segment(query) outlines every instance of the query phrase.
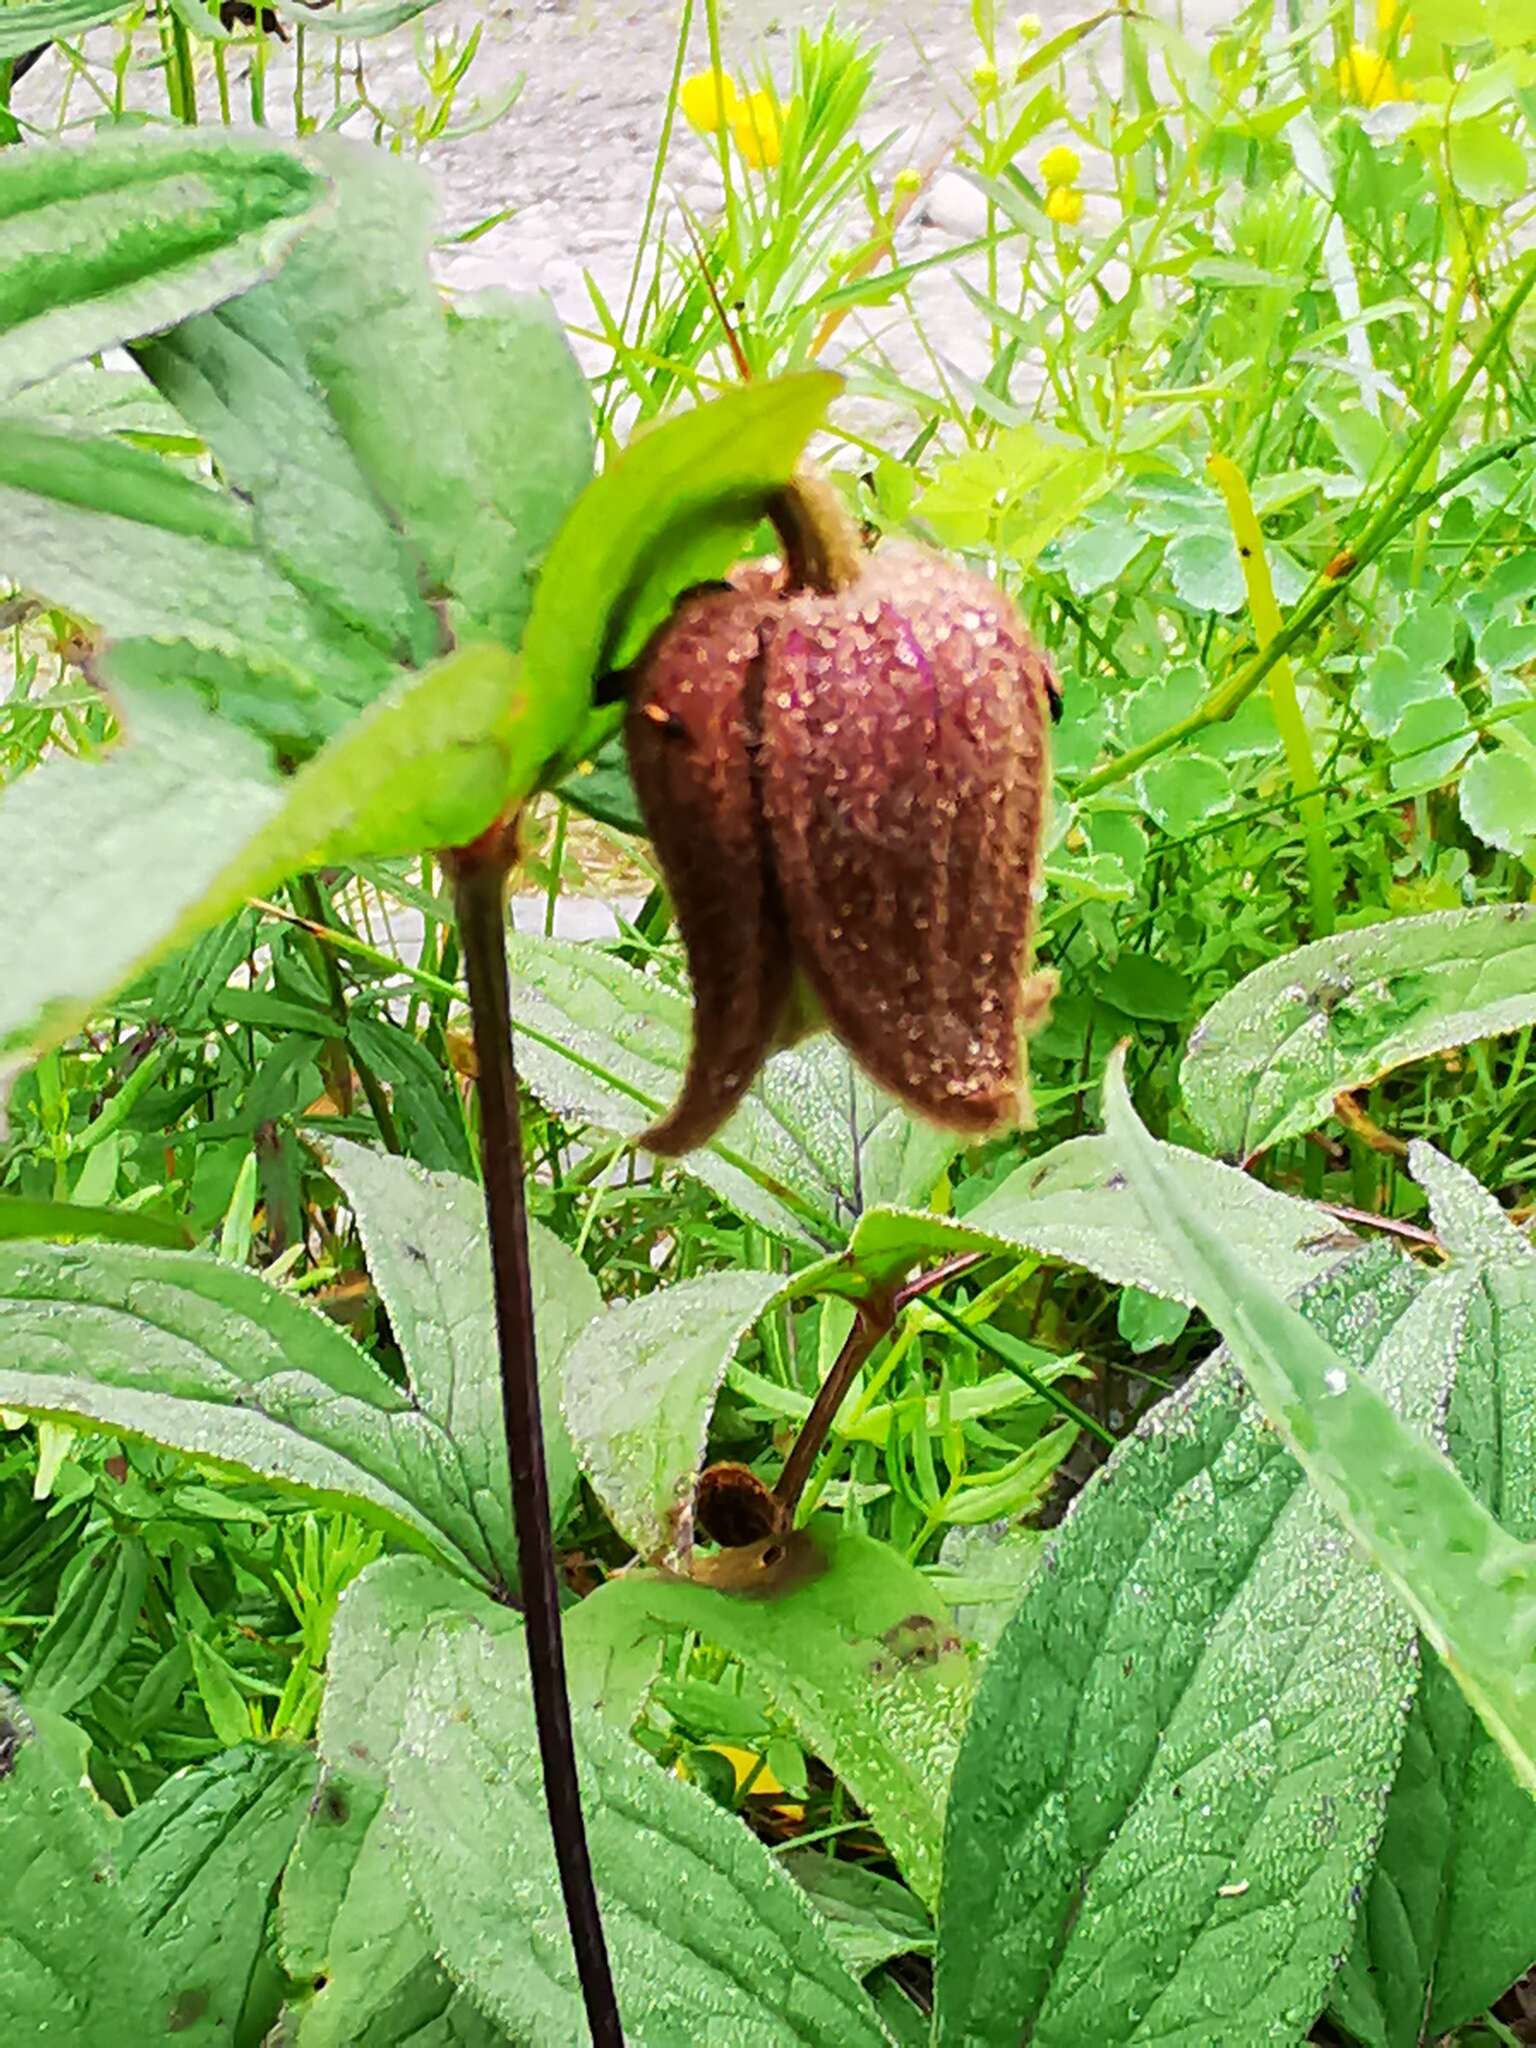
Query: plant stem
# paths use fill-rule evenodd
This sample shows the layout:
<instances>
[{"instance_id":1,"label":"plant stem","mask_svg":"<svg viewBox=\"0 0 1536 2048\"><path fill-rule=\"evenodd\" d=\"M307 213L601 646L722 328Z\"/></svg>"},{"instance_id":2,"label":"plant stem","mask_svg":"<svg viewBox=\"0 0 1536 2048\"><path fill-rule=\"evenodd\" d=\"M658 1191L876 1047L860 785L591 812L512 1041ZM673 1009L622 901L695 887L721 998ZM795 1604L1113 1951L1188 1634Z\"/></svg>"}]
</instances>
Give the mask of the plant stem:
<instances>
[{"instance_id":1,"label":"plant stem","mask_svg":"<svg viewBox=\"0 0 1536 2048\"><path fill-rule=\"evenodd\" d=\"M822 1385L788 1455L774 1491L786 1527L791 1525L801 1496L833 1422L859 1370L891 1325L892 1307L889 1298L877 1296L858 1305L855 1320L837 1358Z\"/></svg>"},{"instance_id":2,"label":"plant stem","mask_svg":"<svg viewBox=\"0 0 1536 2048\"><path fill-rule=\"evenodd\" d=\"M514 834L494 831L450 857L477 1061L485 1203L489 1230L510 1483L530 1674L548 1813L574 1955L594 2048L623 2048L623 2036L589 1856L581 1804L565 1670L538 1383L517 1087L512 1045L505 931L505 881Z\"/></svg>"},{"instance_id":3,"label":"plant stem","mask_svg":"<svg viewBox=\"0 0 1536 2048\"><path fill-rule=\"evenodd\" d=\"M403 1155L403 1147L391 1106L377 1075L348 1038L347 1030L349 1010L345 985L334 953L308 932L312 959L326 986L329 1005L340 1026L339 1056L356 1074L373 1115L386 1150L397 1156ZM296 905L312 925L326 930L332 923L319 883L311 873L295 878L292 889Z\"/></svg>"}]
</instances>

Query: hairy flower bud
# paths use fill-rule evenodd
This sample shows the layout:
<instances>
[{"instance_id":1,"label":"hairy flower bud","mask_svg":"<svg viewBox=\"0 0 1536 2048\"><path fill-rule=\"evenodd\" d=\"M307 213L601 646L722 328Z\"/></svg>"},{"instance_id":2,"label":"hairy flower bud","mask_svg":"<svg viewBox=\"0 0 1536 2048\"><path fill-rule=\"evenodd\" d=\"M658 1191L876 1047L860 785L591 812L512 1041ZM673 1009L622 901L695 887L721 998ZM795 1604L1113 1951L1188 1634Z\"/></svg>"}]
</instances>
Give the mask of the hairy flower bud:
<instances>
[{"instance_id":1,"label":"hairy flower bud","mask_svg":"<svg viewBox=\"0 0 1536 2048\"><path fill-rule=\"evenodd\" d=\"M682 1097L645 1140L656 1151L680 1152L704 1142L734 1108L787 1023L797 968L854 1059L920 1116L975 1136L1021 1116L1021 1037L1043 1014L1049 977L1027 977L1045 793L1050 672L1005 597L988 581L923 549L893 546L854 564L839 589L784 591L759 568L741 570L729 585L689 594L644 655L627 725L632 775L687 947L695 997L694 1041Z\"/></svg>"}]
</instances>

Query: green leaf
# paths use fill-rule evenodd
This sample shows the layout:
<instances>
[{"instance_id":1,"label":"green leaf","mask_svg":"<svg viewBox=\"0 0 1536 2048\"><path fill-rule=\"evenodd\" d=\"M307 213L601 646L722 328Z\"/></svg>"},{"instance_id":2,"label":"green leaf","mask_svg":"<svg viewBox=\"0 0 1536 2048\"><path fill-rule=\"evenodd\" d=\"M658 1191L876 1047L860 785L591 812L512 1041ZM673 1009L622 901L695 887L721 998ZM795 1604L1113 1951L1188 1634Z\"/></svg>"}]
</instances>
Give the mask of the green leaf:
<instances>
[{"instance_id":1,"label":"green leaf","mask_svg":"<svg viewBox=\"0 0 1536 2048\"><path fill-rule=\"evenodd\" d=\"M0 392L14 391L122 341L163 328L233 297L274 272L327 193L325 178L299 157L258 138L142 129L123 135L97 135L88 146L46 146L4 152L0 175ZM68 11L87 20L58 29L43 24L65 11L57 6L8 6L0 14L0 56L13 55L122 10L76 7Z\"/></svg>"},{"instance_id":2,"label":"green leaf","mask_svg":"<svg viewBox=\"0 0 1536 2048\"><path fill-rule=\"evenodd\" d=\"M406 1154L425 1168L466 1177L473 1174L474 1158L462 1103L452 1074L424 1041L386 1015L367 1016L354 1005L348 1020L347 1041L389 1089L391 1106Z\"/></svg>"},{"instance_id":3,"label":"green leaf","mask_svg":"<svg viewBox=\"0 0 1536 2048\"><path fill-rule=\"evenodd\" d=\"M582 763L557 786L557 794L578 810L614 828L641 837L646 830L627 762L627 753L622 732L614 732L589 760Z\"/></svg>"},{"instance_id":4,"label":"green leaf","mask_svg":"<svg viewBox=\"0 0 1536 2048\"><path fill-rule=\"evenodd\" d=\"M955 1148L953 1140L918 1123L861 1077L833 1039L821 1034L769 1062L744 1103L709 1147L688 1155L681 1165L740 1213L780 1237L822 1248L840 1243L862 1210L879 1203L925 1201ZM513 1014L521 1072L534 1093L559 1114L625 1135L642 1131L680 1092L692 1013L687 998L595 946L509 932Z\"/></svg>"},{"instance_id":5,"label":"green leaf","mask_svg":"<svg viewBox=\"0 0 1536 2048\"><path fill-rule=\"evenodd\" d=\"M932 1953L933 1931L927 1915L906 1888L859 1864L840 1860L815 1850L794 1851L780 1860L807 1893L826 1924L830 1938L851 1969L861 1976L898 1955Z\"/></svg>"},{"instance_id":6,"label":"green leaf","mask_svg":"<svg viewBox=\"0 0 1536 2048\"><path fill-rule=\"evenodd\" d=\"M85 1769L86 1737L49 1713L26 1714L0 1696L0 1835L6 1847L8 1882L0 1892L0 2002L15 2042L67 2039L73 2048L119 2048L122 2043L184 2039L198 2048L236 2040L264 1930L267 1902L299 1828L315 1779L314 1759L304 1750L277 1746L241 1749L173 1777L122 1824L93 1793Z\"/></svg>"},{"instance_id":7,"label":"green leaf","mask_svg":"<svg viewBox=\"0 0 1536 2048\"><path fill-rule=\"evenodd\" d=\"M842 380L831 373L816 371L746 385L642 431L577 500L548 553L528 624L525 651L529 672L539 683L535 714L544 760L564 748L587 708L593 681L626 639L634 640L664 618L676 586L668 587L666 553L681 532L694 548L701 523L734 545L743 524L761 516L771 495L788 483ZM690 575L700 573L691 556Z\"/></svg>"},{"instance_id":8,"label":"green leaf","mask_svg":"<svg viewBox=\"0 0 1536 2048\"><path fill-rule=\"evenodd\" d=\"M1382 1787L1395 1768L1414 1671L1412 1627L1378 1577L1340 1536L1223 1353L1147 1418L1079 1497L986 1667L951 1791L937 1984L940 2048L1013 2048L1023 2037L1043 2048L1094 2041L1294 2041L1309 2027L1351 1923L1351 1893L1380 1826ZM1305 1297L1303 1328L1329 1330L1418 1416L1434 1413L1452 1362L1417 1269L1379 1247L1358 1255Z\"/></svg>"},{"instance_id":9,"label":"green leaf","mask_svg":"<svg viewBox=\"0 0 1536 2048\"><path fill-rule=\"evenodd\" d=\"M499 1354L492 1305L492 1280L482 1192L475 1182L340 1141L331 1141L320 1153L355 1213L370 1271L406 1363L408 1385L418 1410L434 1425L441 1491L468 1501L481 1537L481 1552L495 1561L509 1583L515 1582L517 1563L503 1422ZM548 1230L533 1222L529 1246L552 1519L558 1524L577 1481L576 1459L560 1413L560 1393L577 1338L602 1312L598 1286L578 1257Z\"/></svg>"},{"instance_id":10,"label":"green leaf","mask_svg":"<svg viewBox=\"0 0 1536 2048\"><path fill-rule=\"evenodd\" d=\"M1353 2034L1378 2048L1417 2048L1426 2031L1436 2037L1482 2013L1536 1958L1536 1840L1531 1800L1467 1704L1452 1674L1426 1644L1421 1679L1372 1880L1362 1904L1353 1950L1333 1994L1334 2009ZM1511 1535L1536 1538L1536 1255L1468 1174L1418 1143L1411 1149L1411 1170L1429 1192L1436 1231L1471 1280L1462 1303L1456 1375L1448 1419L1449 1453L1463 1478Z\"/></svg>"},{"instance_id":11,"label":"green leaf","mask_svg":"<svg viewBox=\"0 0 1536 2048\"><path fill-rule=\"evenodd\" d=\"M0 13L0 59L14 58L41 44L74 36L122 14L121 0L77 0L18 0L18 4L7 4Z\"/></svg>"},{"instance_id":12,"label":"green leaf","mask_svg":"<svg viewBox=\"0 0 1536 2048\"><path fill-rule=\"evenodd\" d=\"M118 1849L121 1894L133 1922L140 1969L145 1958L168 1988L166 2037L204 2048L238 2039L252 1974L263 1946L269 1900L303 1822L316 1782L316 1762L307 1748L246 1745L173 1777L127 1818Z\"/></svg>"},{"instance_id":13,"label":"green leaf","mask_svg":"<svg viewBox=\"0 0 1536 2048\"><path fill-rule=\"evenodd\" d=\"M693 1542L692 1505L716 1395L736 1346L769 1305L786 1291L781 1274L738 1271L706 1274L627 1302L591 1323L572 1347L562 1392L565 1419L582 1464L615 1527L644 1559L689 1551ZM616 1356L625 1360L622 1372L613 1369Z\"/></svg>"},{"instance_id":14,"label":"green leaf","mask_svg":"<svg viewBox=\"0 0 1536 2048\"><path fill-rule=\"evenodd\" d=\"M332 10L320 11L308 0L263 0L274 12L306 30L330 36L367 39L391 33L428 10L436 0L373 0L352 7L344 3Z\"/></svg>"},{"instance_id":15,"label":"green leaf","mask_svg":"<svg viewBox=\"0 0 1536 2048\"><path fill-rule=\"evenodd\" d=\"M1478 205L1499 206L1526 193L1530 180L1525 153L1517 133L1511 133L1503 115L1491 114L1479 119L1449 123L1446 133L1447 158L1452 180L1461 194Z\"/></svg>"},{"instance_id":16,"label":"green leaf","mask_svg":"<svg viewBox=\"0 0 1536 2048\"><path fill-rule=\"evenodd\" d=\"M425 1576L374 1567L348 1589L330 1647L343 1697L327 1701L320 1734L323 1755L360 1742L387 1773L390 1796L379 1817L392 1857L416 1898L438 1956L480 2006L531 2048L568 2048L583 2026L545 1813L526 1667L515 1617L484 1604L474 1615L431 1601ZM595 1714L577 1712L575 1725L592 1859L626 2032L635 2043L760 2035L770 2013L776 2041L808 2048L877 2048L885 2034L795 1884L737 1820L667 1773ZM410 1645L409 1669L402 1683L400 1644Z\"/></svg>"},{"instance_id":17,"label":"green leaf","mask_svg":"<svg viewBox=\"0 0 1536 2048\"><path fill-rule=\"evenodd\" d=\"M756 1600L652 1573L628 1573L611 1580L584 1604L644 1616L653 1628L677 1634L691 1629L707 1642L740 1658L752 1678L865 1810L912 1889L931 1902L938 1894L945 1801L971 1698L973 1671L948 1614L921 1573L871 1538L842 1533L832 1517L810 1525L828 1560L825 1572L775 1598Z\"/></svg>"},{"instance_id":18,"label":"green leaf","mask_svg":"<svg viewBox=\"0 0 1536 2048\"><path fill-rule=\"evenodd\" d=\"M1131 1109L1117 1058L1106 1083L1106 1122L1137 1198L1208 1317L1227 1337L1257 1400L1332 1512L1372 1560L1420 1626L1527 1787L1536 1791L1536 1547L1508 1535L1430 1442L1396 1415L1374 1388L1359 1379L1339 1352L1272 1291L1197 1213Z\"/></svg>"},{"instance_id":19,"label":"green leaf","mask_svg":"<svg viewBox=\"0 0 1536 2048\"><path fill-rule=\"evenodd\" d=\"M191 1235L185 1227L141 1211L9 1195L0 1197L0 1239L40 1237L61 1240L101 1238L124 1243L145 1244L174 1249L187 1247Z\"/></svg>"},{"instance_id":20,"label":"green leaf","mask_svg":"<svg viewBox=\"0 0 1536 2048\"><path fill-rule=\"evenodd\" d=\"M148 1552L138 1538L123 1536L87 1553L38 1641L22 1686L30 1706L65 1715L88 1698L115 1668L135 1633L148 1576Z\"/></svg>"},{"instance_id":21,"label":"green leaf","mask_svg":"<svg viewBox=\"0 0 1536 2048\"><path fill-rule=\"evenodd\" d=\"M89 620L126 646L108 650L106 673L125 693L130 724L138 696L162 676L199 691L228 715L244 694L249 723L269 737L311 748L382 692L393 671L389 659L305 597L261 554L249 512L236 498L182 474L159 457L108 435L90 439L12 418L0 420L0 559L8 576L30 592Z\"/></svg>"},{"instance_id":22,"label":"green leaf","mask_svg":"<svg viewBox=\"0 0 1536 2048\"><path fill-rule=\"evenodd\" d=\"M295 776L283 781L272 772L258 742L184 701L139 706L135 737L97 761L52 760L22 776L0 798L0 867L9 882L0 902L0 1056L41 1051L71 1035L114 990L297 869L466 842L496 816L510 783L517 667L502 651L471 647L401 681ZM51 932L47 948L34 943L39 927Z\"/></svg>"},{"instance_id":23,"label":"green leaf","mask_svg":"<svg viewBox=\"0 0 1536 2048\"><path fill-rule=\"evenodd\" d=\"M298 2048L501 2048L506 2034L482 2015L442 1968L379 1817L387 1789L383 1774L424 1649L424 1628L434 1619L485 1628L520 1662L524 1649L518 1618L421 1561L395 1558L384 1567L385 1587L368 1586L367 1657L349 1658L345 1632L334 1655L320 1732L322 1753L330 1760L293 1861L285 1874L280 1909L280 1943L289 1974L325 1980L298 2010ZM627 1730L654 1672L658 1639L639 1636L632 1619L584 1601L564 1616L568 1683L577 1712L599 1711Z\"/></svg>"},{"instance_id":24,"label":"green leaf","mask_svg":"<svg viewBox=\"0 0 1536 2048\"><path fill-rule=\"evenodd\" d=\"M1424 1055L1536 1022L1536 909L1514 904L1444 912L1372 926L1316 942L1265 964L1219 1001L1192 1034L1180 1077L1186 1108L1216 1149L1244 1160L1327 1119L1336 1093L1367 1085L1389 1070Z\"/></svg>"},{"instance_id":25,"label":"green leaf","mask_svg":"<svg viewBox=\"0 0 1536 2048\"><path fill-rule=\"evenodd\" d=\"M418 571L403 538L372 491L307 366L285 312L286 287L281 280L140 344L134 352L145 373L215 454L223 477L252 508L254 536L263 553L290 583L325 614L336 637L355 633L373 644L384 663L420 666L442 651L440 624L417 587Z\"/></svg>"},{"instance_id":26,"label":"green leaf","mask_svg":"<svg viewBox=\"0 0 1536 2048\"><path fill-rule=\"evenodd\" d=\"M1485 844L1514 855L1530 866L1536 863L1536 755L1526 747L1508 742L1473 756L1458 784L1458 801L1463 821Z\"/></svg>"},{"instance_id":27,"label":"green leaf","mask_svg":"<svg viewBox=\"0 0 1536 2048\"><path fill-rule=\"evenodd\" d=\"M495 1567L462 1484L448 1491L444 1476L455 1469L438 1420L422 1410L324 1316L242 1270L196 1255L132 1247L5 1244L0 1253L0 1407L75 1420L177 1448L354 1508L455 1565L494 1576Z\"/></svg>"},{"instance_id":28,"label":"green leaf","mask_svg":"<svg viewBox=\"0 0 1536 2048\"><path fill-rule=\"evenodd\" d=\"M527 606L527 577L590 466L587 391L551 314L530 300L497 299L450 320L429 270L435 202L421 169L359 144L328 136L306 145L337 188L337 208L293 250L276 289L298 348L362 474L397 519L422 566L426 594L445 598L457 641L490 639L515 647ZM539 683L508 780L531 779L586 707L585 678L579 703L552 703L550 680L533 669Z\"/></svg>"},{"instance_id":29,"label":"green leaf","mask_svg":"<svg viewBox=\"0 0 1536 2048\"><path fill-rule=\"evenodd\" d=\"M1244 582L1235 544L1229 534L1199 531L1182 534L1171 542L1166 553L1164 566L1176 595L1191 608L1203 612L1231 613L1238 610L1244 602Z\"/></svg>"}]
</instances>

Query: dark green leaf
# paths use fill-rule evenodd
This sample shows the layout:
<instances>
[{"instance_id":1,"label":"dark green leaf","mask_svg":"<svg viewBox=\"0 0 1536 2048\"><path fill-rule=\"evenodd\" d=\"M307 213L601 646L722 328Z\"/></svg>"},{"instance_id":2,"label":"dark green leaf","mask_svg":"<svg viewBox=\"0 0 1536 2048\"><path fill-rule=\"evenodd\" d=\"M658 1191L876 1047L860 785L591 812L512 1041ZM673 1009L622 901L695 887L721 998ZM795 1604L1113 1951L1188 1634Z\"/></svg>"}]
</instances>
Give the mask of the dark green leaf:
<instances>
[{"instance_id":1,"label":"dark green leaf","mask_svg":"<svg viewBox=\"0 0 1536 2048\"><path fill-rule=\"evenodd\" d=\"M939 1962L939 2042L974 2048L1134 2040L1155 2008L1160 2039L1252 2041L1300 2038L1325 1994L1331 1959L1348 1937L1352 1888L1377 1833L1415 1673L1412 1626L1380 1579L1341 1537L1223 1354L1143 1422L1079 1498L986 1667L950 1801ZM1421 1276L1404 1260L1373 1249L1307 1295L1306 1327L1326 1328L1423 1417L1433 1413L1451 1371L1443 1327L1421 1310Z\"/></svg>"},{"instance_id":2,"label":"dark green leaf","mask_svg":"<svg viewBox=\"0 0 1536 2048\"><path fill-rule=\"evenodd\" d=\"M102 1547L89 1552L83 1566L66 1582L68 1589L39 1640L22 1684L29 1705L64 1715L86 1700L116 1667L136 1629L148 1575L148 1552L136 1537L109 1538Z\"/></svg>"},{"instance_id":3,"label":"dark green leaf","mask_svg":"<svg viewBox=\"0 0 1536 2048\"><path fill-rule=\"evenodd\" d=\"M188 1246L191 1234L184 1227L140 1211L10 1195L0 1196L0 1239L41 1238L64 1240L97 1238L176 1249Z\"/></svg>"}]
</instances>

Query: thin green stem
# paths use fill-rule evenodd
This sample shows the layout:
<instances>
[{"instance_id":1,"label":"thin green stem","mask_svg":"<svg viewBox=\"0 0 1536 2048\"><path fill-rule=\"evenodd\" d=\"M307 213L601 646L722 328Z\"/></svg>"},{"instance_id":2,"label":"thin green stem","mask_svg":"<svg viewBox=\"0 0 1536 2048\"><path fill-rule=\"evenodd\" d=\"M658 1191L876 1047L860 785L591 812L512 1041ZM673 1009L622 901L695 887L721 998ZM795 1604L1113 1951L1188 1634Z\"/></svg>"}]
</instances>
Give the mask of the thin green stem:
<instances>
[{"instance_id":1,"label":"thin green stem","mask_svg":"<svg viewBox=\"0 0 1536 2048\"><path fill-rule=\"evenodd\" d=\"M335 953L321 942L315 930L304 931L311 957L326 987L328 1004L339 1026L338 1039L341 1059L355 1072L387 1150L398 1157L404 1150L389 1099L380 1081L349 1036L349 1000ZM327 930L333 924L324 896L314 874L298 876L291 886L297 908L312 926Z\"/></svg>"}]
</instances>

